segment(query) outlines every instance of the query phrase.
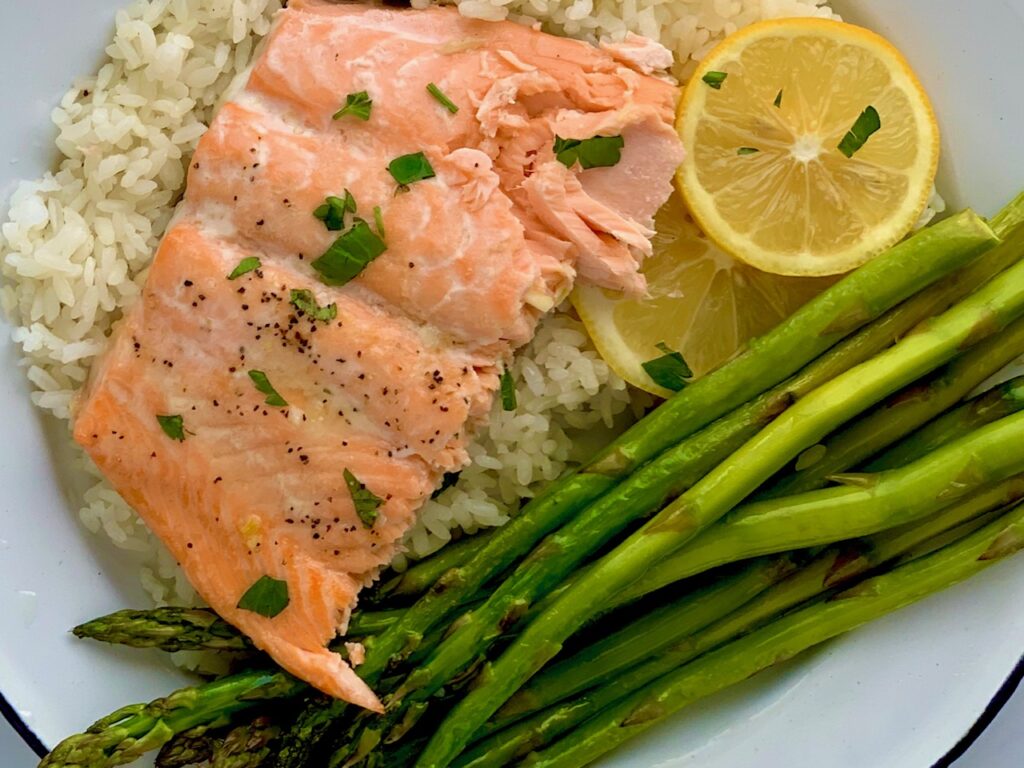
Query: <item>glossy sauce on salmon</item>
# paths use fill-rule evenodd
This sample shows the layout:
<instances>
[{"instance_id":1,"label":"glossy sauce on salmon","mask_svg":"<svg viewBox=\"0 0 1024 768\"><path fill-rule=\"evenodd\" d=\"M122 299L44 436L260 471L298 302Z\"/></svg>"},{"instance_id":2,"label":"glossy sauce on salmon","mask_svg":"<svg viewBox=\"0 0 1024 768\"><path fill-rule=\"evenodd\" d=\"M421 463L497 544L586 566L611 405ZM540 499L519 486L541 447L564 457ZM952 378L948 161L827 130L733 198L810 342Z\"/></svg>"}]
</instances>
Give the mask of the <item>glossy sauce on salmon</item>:
<instances>
[{"instance_id":1,"label":"glossy sauce on salmon","mask_svg":"<svg viewBox=\"0 0 1024 768\"><path fill-rule=\"evenodd\" d=\"M158 249L141 298L120 322L78 405L74 435L112 483L170 549L204 600L288 670L330 695L379 711L377 696L327 643L344 630L359 592L394 555L397 543L444 474L466 465L466 439L489 411L503 365L514 349L528 342L540 317L563 300L577 277L605 287L642 294L646 286L637 266L649 251L653 215L667 197L682 151L672 127L676 89L648 73L665 61L665 50L637 38L601 49L513 24L469 20L450 9L407 11L299 1L282 11L243 88L221 108L194 155L184 201ZM323 281L318 259L360 226L384 248L352 279ZM596 137L621 139L618 162L586 170L557 159L556 142ZM400 186L388 167L396 158L421 154L433 174ZM340 226L330 229L314 213L331 196L351 201ZM373 100L367 116L337 113L352 93ZM278 591L272 604L254 604L252 589L268 580ZM458 111L427 90L431 83Z\"/></svg>"}]
</instances>

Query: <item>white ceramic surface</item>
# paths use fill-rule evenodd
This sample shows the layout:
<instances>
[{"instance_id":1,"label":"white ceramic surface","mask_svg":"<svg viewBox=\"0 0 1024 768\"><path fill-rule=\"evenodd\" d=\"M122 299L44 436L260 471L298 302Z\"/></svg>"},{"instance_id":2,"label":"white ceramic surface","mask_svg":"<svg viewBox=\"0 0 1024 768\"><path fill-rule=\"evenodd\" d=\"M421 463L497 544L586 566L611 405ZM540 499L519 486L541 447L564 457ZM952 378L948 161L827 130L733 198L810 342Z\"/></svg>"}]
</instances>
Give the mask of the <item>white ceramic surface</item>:
<instances>
[{"instance_id":1,"label":"white ceramic surface","mask_svg":"<svg viewBox=\"0 0 1024 768\"><path fill-rule=\"evenodd\" d=\"M996 567L973 581L873 625L695 708L608 760L607 765L636 768L658 766L833 768L927 768L941 758L974 723L1024 652L1024 615L1015 599L1024 584L1024 557ZM33 410L5 328L0 349L0 401L5 407L0 436L0 691L47 746L122 704L160 695L184 680L154 653L122 652L74 640L66 632L74 623L115 608L143 603L131 563L120 552L78 526L51 436L58 427ZM907 52L933 96L945 134L941 189L954 204L969 202L988 215L1024 185L1024 92L1018 84L1024 65L1024 0L836 0L835 6L851 20L863 22L885 34ZM5 110L0 125L0 186L5 198L15 178L36 176L52 159L48 113L75 74L95 68L119 0L47 0L19 3L0 2L0 69Z\"/></svg>"}]
</instances>

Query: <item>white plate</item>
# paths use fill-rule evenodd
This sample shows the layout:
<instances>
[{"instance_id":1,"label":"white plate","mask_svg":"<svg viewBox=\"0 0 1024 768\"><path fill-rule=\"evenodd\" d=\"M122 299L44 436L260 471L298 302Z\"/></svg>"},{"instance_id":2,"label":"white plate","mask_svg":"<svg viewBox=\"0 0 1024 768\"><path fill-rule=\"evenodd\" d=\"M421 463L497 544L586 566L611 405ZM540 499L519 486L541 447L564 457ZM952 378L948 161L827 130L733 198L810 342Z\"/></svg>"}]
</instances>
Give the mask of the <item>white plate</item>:
<instances>
[{"instance_id":1,"label":"white plate","mask_svg":"<svg viewBox=\"0 0 1024 768\"><path fill-rule=\"evenodd\" d=\"M1024 556L996 567L977 579L880 622L694 708L608 761L614 766L649 766L875 768L927 768L941 760L973 727L1002 688L1011 687L1024 644L1024 616L1017 597L1024 588ZM32 409L13 346L5 340L0 351L0 400L5 407L0 436L0 686L13 717L47 746L121 705L162 695L184 680L156 654L117 650L74 640L66 631L78 621L124 606L145 604L130 562L101 539L86 534L77 522L47 433L57 427ZM888 36L909 55L935 101L944 133L941 189L954 206L970 203L990 215L1024 185L1024 91L1018 84L1024 69L1024 0L835 0L839 12ZM0 125L0 187L7 197L14 179L37 176L52 160L48 113L74 76L95 68L120 0L49 0L38 3L0 3L0 72L4 73L4 118Z\"/></svg>"}]
</instances>

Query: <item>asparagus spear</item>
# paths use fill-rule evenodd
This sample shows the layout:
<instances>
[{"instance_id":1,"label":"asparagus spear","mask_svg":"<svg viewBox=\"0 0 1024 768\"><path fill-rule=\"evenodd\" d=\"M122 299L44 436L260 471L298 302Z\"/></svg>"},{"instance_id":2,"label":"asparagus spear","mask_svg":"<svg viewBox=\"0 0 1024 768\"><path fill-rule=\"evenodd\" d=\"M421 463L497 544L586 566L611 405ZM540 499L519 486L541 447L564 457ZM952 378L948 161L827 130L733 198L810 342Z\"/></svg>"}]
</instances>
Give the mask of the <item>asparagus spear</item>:
<instances>
[{"instance_id":1,"label":"asparagus spear","mask_svg":"<svg viewBox=\"0 0 1024 768\"><path fill-rule=\"evenodd\" d=\"M826 600L820 600L708 654L653 683L597 715L580 728L542 752L530 756L524 763L535 768L565 768L584 766L691 703L737 683L825 641L961 581L1024 548L1024 504L970 536L931 555L900 566L893 571L862 582Z\"/></svg>"},{"instance_id":2,"label":"asparagus spear","mask_svg":"<svg viewBox=\"0 0 1024 768\"><path fill-rule=\"evenodd\" d=\"M378 637L359 673L373 683L387 668L407 657L430 629L451 615L461 604L533 547L539 539L565 522L588 503L605 494L640 465L733 408L779 382L850 333L917 291L950 273L993 245L992 232L968 211L921 232L838 283L718 371L682 391L619 438L579 472L557 482L530 503L507 525L495 533L468 563L445 573L425 596L388 632ZM297 768L309 760L311 747L344 709L344 704L334 703L326 708L309 707L284 739L280 764ZM1003 248L997 256L965 277L979 284L1016 258ZM944 294L958 296L959 287L947 285Z\"/></svg>"},{"instance_id":3,"label":"asparagus spear","mask_svg":"<svg viewBox=\"0 0 1024 768\"><path fill-rule=\"evenodd\" d=\"M129 763L150 751L159 748L177 734L202 726L216 727L225 725L232 715L261 704L268 700L289 698L302 691L306 686L286 673L252 670L200 686L185 688L153 702L128 706L96 722L86 732L66 738L42 762L39 768L105 768Z\"/></svg>"},{"instance_id":4,"label":"asparagus spear","mask_svg":"<svg viewBox=\"0 0 1024 768\"><path fill-rule=\"evenodd\" d=\"M489 537L493 535L493 529L468 536L444 546L441 550L413 565L403 572L383 581L370 592L366 599L373 604L382 604L394 598L420 597L448 570L461 566L483 547Z\"/></svg>"},{"instance_id":5,"label":"asparagus spear","mask_svg":"<svg viewBox=\"0 0 1024 768\"><path fill-rule=\"evenodd\" d=\"M983 425L1024 409L1024 375L1006 382L981 395L955 410L924 426L894 446L883 455L867 464L866 471L875 472L895 467L913 459L907 457L923 454L948 441L951 435L965 434Z\"/></svg>"},{"instance_id":6,"label":"asparagus spear","mask_svg":"<svg viewBox=\"0 0 1024 768\"><path fill-rule=\"evenodd\" d=\"M464 747L467 740L525 681L558 652L564 640L586 622L594 605L602 605L644 573L648 564L664 558L724 514L797 455L860 412L954 357L957 352L997 333L1024 314L1024 264L1015 265L950 310L873 359L832 380L797 403L605 558L546 612L533 622L493 665L489 664L476 687L458 703L431 741L418 764L422 766L446 766Z\"/></svg>"},{"instance_id":7,"label":"asparagus spear","mask_svg":"<svg viewBox=\"0 0 1024 768\"><path fill-rule=\"evenodd\" d=\"M209 609L170 607L161 607L147 610L122 610L95 619L75 627L72 631L77 637L140 648L155 648L170 652L185 650L252 651L253 647L243 635ZM358 612L353 615L346 635L350 638L377 634L384 631L398 620L402 610L383 610L372 612Z\"/></svg>"},{"instance_id":8,"label":"asparagus spear","mask_svg":"<svg viewBox=\"0 0 1024 768\"><path fill-rule=\"evenodd\" d=\"M141 648L157 648L171 652L202 649L221 651L243 651L252 650L251 644L232 626L207 609L194 609L171 607L163 607L146 610L123 610L94 619L75 627L72 631L76 637Z\"/></svg>"},{"instance_id":9,"label":"asparagus spear","mask_svg":"<svg viewBox=\"0 0 1024 768\"><path fill-rule=\"evenodd\" d=\"M610 635L545 670L514 696L477 735L489 735L500 731L501 737L486 740L489 746L518 756L524 753L523 744L541 745L540 728L547 741L563 729L571 727L610 703L715 646L749 630L761 622L799 604L822 591L847 582L895 558L912 553L925 542L995 510L1002 510L1024 497L1024 478L1017 477L982 491L923 521L829 548L809 564L777 585L768 585L761 595L756 595L739 607L726 605L709 631L694 634L694 623L689 614L694 598L684 597ZM608 688L581 700L568 703L557 711L548 711L531 725L511 731L500 729L586 690L601 686ZM623 676L626 671L646 659L653 659L638 675ZM747 568L755 572L771 566L772 557ZM481 745L472 749L472 756L498 753ZM475 765L472 758L457 764ZM959 539L967 533L958 529ZM516 741L503 748L498 745Z\"/></svg>"},{"instance_id":10,"label":"asparagus spear","mask_svg":"<svg viewBox=\"0 0 1024 768\"><path fill-rule=\"evenodd\" d=\"M996 337L983 341L922 382L916 383L896 395L870 415L837 432L822 443L809 449L797 462L798 467L805 463L805 467L775 483L761 498L777 498L816 489L827 485L830 477L856 466L887 446L895 442L951 407L992 376L1024 353L1024 320L1019 320Z\"/></svg>"},{"instance_id":11,"label":"asparagus spear","mask_svg":"<svg viewBox=\"0 0 1024 768\"><path fill-rule=\"evenodd\" d=\"M232 729L222 741L215 746L211 759L209 768L258 768L263 765L271 755L272 745L280 733L280 728L269 717L260 717L251 723Z\"/></svg>"}]
</instances>

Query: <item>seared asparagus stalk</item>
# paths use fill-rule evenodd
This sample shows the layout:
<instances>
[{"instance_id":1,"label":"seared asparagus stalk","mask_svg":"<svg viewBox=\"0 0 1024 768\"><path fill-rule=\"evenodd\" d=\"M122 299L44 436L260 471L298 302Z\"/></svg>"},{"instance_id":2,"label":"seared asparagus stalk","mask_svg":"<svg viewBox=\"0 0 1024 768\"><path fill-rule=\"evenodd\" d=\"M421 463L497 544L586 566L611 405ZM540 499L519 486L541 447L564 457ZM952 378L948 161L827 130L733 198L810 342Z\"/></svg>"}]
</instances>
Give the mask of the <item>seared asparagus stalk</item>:
<instances>
[{"instance_id":1,"label":"seared asparagus stalk","mask_svg":"<svg viewBox=\"0 0 1024 768\"><path fill-rule=\"evenodd\" d=\"M685 389L614 442L581 471L559 481L527 505L509 524L495 533L469 562L448 571L422 599L389 631L378 637L360 670L365 680L374 681L390 666L407 657L429 631L527 552L545 535L563 524L589 503L608 492L640 465L724 414L786 378L852 332L910 296L967 263L996 243L991 230L973 214L966 212L915 235L826 291L727 365ZM296 768L309 760L311 748L345 707L337 702L326 708L310 708L284 738L281 766ZM979 283L994 272L980 271Z\"/></svg>"},{"instance_id":2,"label":"seared asparagus stalk","mask_svg":"<svg viewBox=\"0 0 1024 768\"><path fill-rule=\"evenodd\" d=\"M644 573L650 563L659 561L713 523L795 457L859 413L953 358L959 351L998 333L1024 314L1024 264L1017 264L950 310L878 356L827 383L797 403L604 559L542 616L537 618L484 674L477 686L459 702L426 748L418 766L447 766L462 750L470 737L509 697L559 650L563 641L587 621L594 605L604 604Z\"/></svg>"},{"instance_id":3,"label":"seared asparagus stalk","mask_svg":"<svg viewBox=\"0 0 1024 768\"><path fill-rule=\"evenodd\" d=\"M1013 413L1024 410L1024 375L1006 382L981 395L955 410L938 418L915 432L894 446L883 455L867 464L866 471L871 472L883 471L911 461L913 457L922 455L949 441L952 436L959 436Z\"/></svg>"},{"instance_id":4,"label":"seared asparagus stalk","mask_svg":"<svg viewBox=\"0 0 1024 768\"><path fill-rule=\"evenodd\" d=\"M95 619L75 627L72 631L77 637L140 648L155 648L170 652L186 650L249 651L255 650L244 636L209 609L169 607L140 610L126 609ZM356 612L350 621L347 638L361 638L383 632L400 618L401 610L394 609L385 611Z\"/></svg>"},{"instance_id":5,"label":"seared asparagus stalk","mask_svg":"<svg viewBox=\"0 0 1024 768\"><path fill-rule=\"evenodd\" d=\"M979 493L923 521L898 529L832 547L777 585L771 585L738 608L725 606L716 622L705 631L695 632L690 612L696 600L686 596L544 670L504 706L477 736L499 735L479 743L459 766L501 766L495 755L521 756L587 719L602 708L716 646L753 629L761 623L825 591L848 582L891 560L916 552L917 548L950 530L957 530L959 539L981 526L976 521L1002 509L1024 496L1024 479L1016 478ZM767 568L774 558L750 566L754 572ZM569 698L593 688L601 689L569 702ZM532 723L505 728L529 716ZM964 532L959 526L973 521L975 528ZM485 754L490 755L487 762L476 762Z\"/></svg>"},{"instance_id":6,"label":"seared asparagus stalk","mask_svg":"<svg viewBox=\"0 0 1024 768\"><path fill-rule=\"evenodd\" d=\"M40 768L104 768L130 763L148 752L159 748L177 734L202 726L216 727L226 725L232 715L264 703L268 700L289 698L301 692L306 686L286 673L253 670L196 687L184 688L166 697L149 703L128 706L93 724L87 731L64 740L42 761Z\"/></svg>"},{"instance_id":7,"label":"seared asparagus stalk","mask_svg":"<svg viewBox=\"0 0 1024 768\"><path fill-rule=\"evenodd\" d=\"M822 599L703 656L651 684L604 711L544 751L529 756L524 763L535 768L574 768L586 765L693 702L735 684L823 642L955 584L1024 548L1024 506L1019 506L1001 518L961 540L930 555L907 563L892 571L860 583L827 599Z\"/></svg>"},{"instance_id":8,"label":"seared asparagus stalk","mask_svg":"<svg viewBox=\"0 0 1024 768\"><path fill-rule=\"evenodd\" d=\"M1004 332L977 345L925 380L896 395L874 412L831 436L824 442L808 450L797 462L798 470L779 481L761 497L781 497L816 489L827 485L831 477L856 466L956 404L985 381L1024 353L1024 319L1014 323Z\"/></svg>"}]
</instances>

